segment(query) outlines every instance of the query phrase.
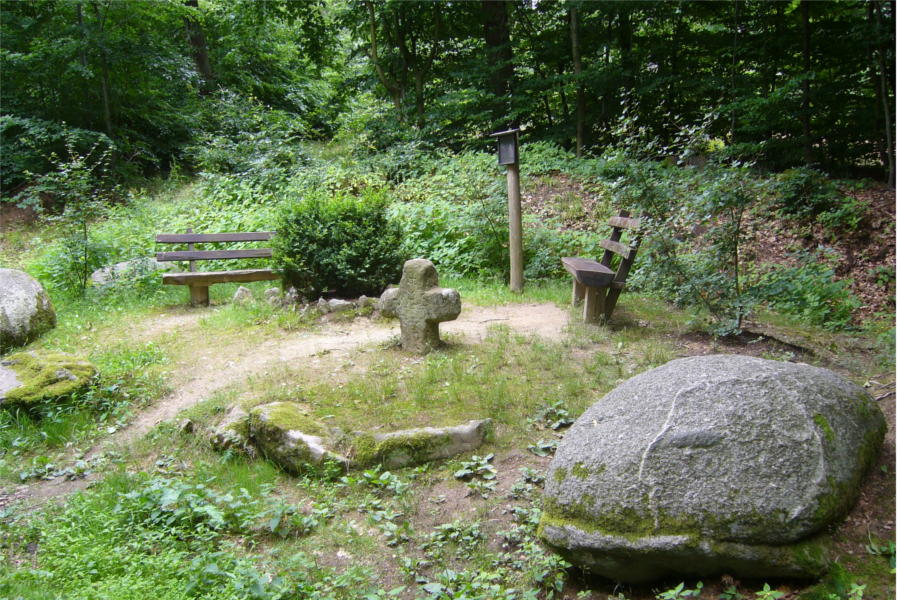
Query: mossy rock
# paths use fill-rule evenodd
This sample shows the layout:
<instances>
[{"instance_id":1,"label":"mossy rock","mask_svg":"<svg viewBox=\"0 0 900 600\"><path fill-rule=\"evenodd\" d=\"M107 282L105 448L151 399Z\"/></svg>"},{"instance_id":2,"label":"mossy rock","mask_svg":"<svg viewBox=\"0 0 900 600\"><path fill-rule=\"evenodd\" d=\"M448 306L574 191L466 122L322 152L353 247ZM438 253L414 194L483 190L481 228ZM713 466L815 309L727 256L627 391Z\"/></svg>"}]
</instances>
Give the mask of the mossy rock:
<instances>
[{"instance_id":1,"label":"mossy rock","mask_svg":"<svg viewBox=\"0 0 900 600\"><path fill-rule=\"evenodd\" d=\"M249 437L254 446L267 458L288 472L294 474L301 474L320 470L329 463L344 465L349 461L332 449L333 441L328 429L308 415L306 407L300 403L290 402L276 402L258 406L250 410L248 424Z\"/></svg>"},{"instance_id":2,"label":"mossy rock","mask_svg":"<svg viewBox=\"0 0 900 600\"><path fill-rule=\"evenodd\" d=\"M69 354L37 351L14 353L0 361L0 403L3 407L30 405L49 399L66 396L88 385L97 372L96 367L88 361Z\"/></svg>"},{"instance_id":3,"label":"mossy rock","mask_svg":"<svg viewBox=\"0 0 900 600\"><path fill-rule=\"evenodd\" d=\"M217 451L238 450L252 455L255 454L250 444L249 425L250 414L237 404L229 408L219 423L209 431L209 437L210 445Z\"/></svg>"},{"instance_id":4,"label":"mossy rock","mask_svg":"<svg viewBox=\"0 0 900 600\"><path fill-rule=\"evenodd\" d=\"M461 425L441 428L429 427L398 431L385 434L359 433L351 442L353 466L364 467L380 464L386 468L394 469L446 458L477 449L492 432L492 420L473 420Z\"/></svg>"},{"instance_id":5,"label":"mossy rock","mask_svg":"<svg viewBox=\"0 0 900 600\"><path fill-rule=\"evenodd\" d=\"M0 353L27 344L55 326L56 316L49 296L39 282L24 272L12 269L0 269Z\"/></svg>"},{"instance_id":6,"label":"mossy rock","mask_svg":"<svg viewBox=\"0 0 900 600\"><path fill-rule=\"evenodd\" d=\"M856 500L861 481L883 443L886 426L881 411L864 389L823 368L736 355L717 355L679 359L628 380L589 408L572 426L558 447L547 476L541 537L575 563L605 577L629 582L667 577L707 576L723 572L742 577L817 577L827 566L827 531L838 524Z\"/></svg>"}]
</instances>

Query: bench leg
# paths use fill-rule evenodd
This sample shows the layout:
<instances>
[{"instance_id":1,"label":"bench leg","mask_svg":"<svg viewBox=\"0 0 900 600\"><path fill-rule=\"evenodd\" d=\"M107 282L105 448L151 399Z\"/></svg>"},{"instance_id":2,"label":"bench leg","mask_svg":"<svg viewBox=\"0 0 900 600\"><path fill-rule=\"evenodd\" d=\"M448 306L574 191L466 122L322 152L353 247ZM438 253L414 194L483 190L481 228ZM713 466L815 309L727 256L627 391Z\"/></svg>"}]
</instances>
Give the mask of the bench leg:
<instances>
[{"instance_id":1,"label":"bench leg","mask_svg":"<svg viewBox=\"0 0 900 600\"><path fill-rule=\"evenodd\" d=\"M605 302L606 288L599 288L586 287L586 291L584 299L584 303L583 318L585 323L594 323L598 321L601 315L605 313L604 306Z\"/></svg>"},{"instance_id":2,"label":"bench leg","mask_svg":"<svg viewBox=\"0 0 900 600\"><path fill-rule=\"evenodd\" d=\"M190 302L192 306L209 306L209 286L192 285L189 286L190 294Z\"/></svg>"},{"instance_id":3,"label":"bench leg","mask_svg":"<svg viewBox=\"0 0 900 600\"><path fill-rule=\"evenodd\" d=\"M585 296L585 286L577 281L578 280L573 279L572 294L572 305L575 306L579 304L583 300Z\"/></svg>"}]
</instances>

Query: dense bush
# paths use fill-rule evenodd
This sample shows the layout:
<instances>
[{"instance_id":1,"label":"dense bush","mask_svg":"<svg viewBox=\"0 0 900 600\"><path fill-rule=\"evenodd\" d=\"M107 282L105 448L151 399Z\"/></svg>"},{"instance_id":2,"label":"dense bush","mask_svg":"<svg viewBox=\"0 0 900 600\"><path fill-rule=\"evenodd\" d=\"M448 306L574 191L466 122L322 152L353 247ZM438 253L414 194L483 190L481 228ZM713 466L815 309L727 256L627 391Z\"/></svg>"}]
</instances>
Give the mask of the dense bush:
<instances>
[{"instance_id":1,"label":"dense bush","mask_svg":"<svg viewBox=\"0 0 900 600\"><path fill-rule=\"evenodd\" d=\"M787 216L797 216L803 218L814 218L821 213L835 209L840 204L841 196L836 185L820 172L806 166L785 171L774 178L774 189L780 212Z\"/></svg>"},{"instance_id":2,"label":"dense bush","mask_svg":"<svg viewBox=\"0 0 900 600\"><path fill-rule=\"evenodd\" d=\"M779 312L798 316L806 322L835 330L850 326L854 310L860 307L861 303L852 293L845 281L834 278L834 271L816 255L804 254L799 257L799 265L791 267L778 266L761 275L756 290L757 295L773 309Z\"/></svg>"},{"instance_id":3,"label":"dense bush","mask_svg":"<svg viewBox=\"0 0 900 600\"><path fill-rule=\"evenodd\" d=\"M399 229L387 214L387 199L383 191L367 188L358 197L343 193L310 192L297 201L285 203L277 218L276 227L278 234L273 240L274 262L281 271L286 282L304 293L313 296L328 292L350 297L361 294L378 295L388 283L398 281L404 257L400 250L401 238Z\"/></svg>"}]
</instances>

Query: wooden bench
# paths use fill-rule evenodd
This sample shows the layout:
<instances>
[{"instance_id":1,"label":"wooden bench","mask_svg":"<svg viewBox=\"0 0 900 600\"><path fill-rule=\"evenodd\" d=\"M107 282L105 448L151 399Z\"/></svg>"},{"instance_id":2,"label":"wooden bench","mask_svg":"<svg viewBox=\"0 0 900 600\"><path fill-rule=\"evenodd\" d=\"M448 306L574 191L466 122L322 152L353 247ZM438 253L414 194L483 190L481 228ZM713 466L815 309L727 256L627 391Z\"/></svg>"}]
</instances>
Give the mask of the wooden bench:
<instances>
[{"instance_id":1,"label":"wooden bench","mask_svg":"<svg viewBox=\"0 0 900 600\"><path fill-rule=\"evenodd\" d=\"M613 229L610 239L599 242L605 251L601 261L597 262L593 260L575 257L566 257L561 259L564 267L573 276L572 301L573 305L577 305L580 301L584 300L583 317L585 323L592 323L598 321L601 315L606 322L610 319L640 245L640 219L630 218L628 212L624 211L608 220ZM634 230L629 244L620 243L621 236L624 229ZM613 271L613 259L619 257L617 269Z\"/></svg>"},{"instance_id":2,"label":"wooden bench","mask_svg":"<svg viewBox=\"0 0 900 600\"><path fill-rule=\"evenodd\" d=\"M188 285L190 292L190 301L193 306L209 305L209 286L216 283L261 281L281 279L279 275L270 269L247 269L227 271L214 271L200 272L196 271L195 260L263 258L272 258L272 248L255 248L231 250L195 250L194 244L237 242L268 241L276 232L245 232L205 234L193 233L190 229L184 234L158 234L155 239L158 244L187 244L187 250L160 252L156 253L156 261L189 261L189 272L171 273L163 273L163 283L171 285Z\"/></svg>"}]
</instances>

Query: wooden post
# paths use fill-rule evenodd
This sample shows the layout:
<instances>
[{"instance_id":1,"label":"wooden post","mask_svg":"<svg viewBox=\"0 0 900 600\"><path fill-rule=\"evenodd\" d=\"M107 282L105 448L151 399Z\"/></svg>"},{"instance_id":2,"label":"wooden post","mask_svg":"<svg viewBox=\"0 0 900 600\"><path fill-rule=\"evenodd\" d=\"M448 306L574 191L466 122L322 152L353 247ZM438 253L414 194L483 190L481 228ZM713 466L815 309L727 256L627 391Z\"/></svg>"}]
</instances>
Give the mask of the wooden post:
<instances>
[{"instance_id":1,"label":"wooden post","mask_svg":"<svg viewBox=\"0 0 900 600\"><path fill-rule=\"evenodd\" d=\"M524 284L522 231L521 204L519 174L519 167L517 163L507 165L508 210L509 214L509 242L510 264L510 290L517 293L522 293Z\"/></svg>"}]
</instances>

